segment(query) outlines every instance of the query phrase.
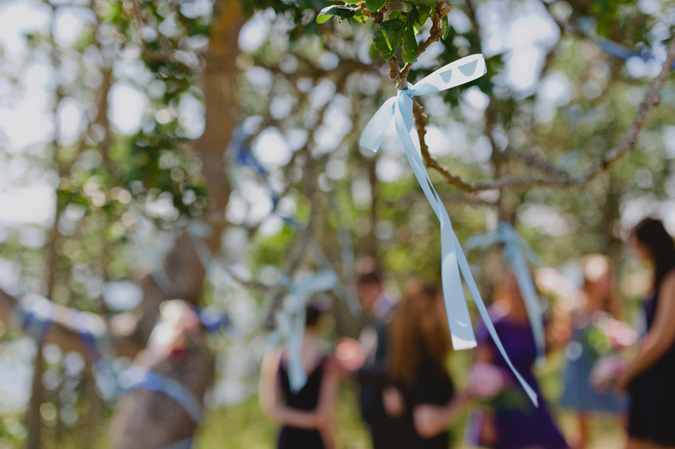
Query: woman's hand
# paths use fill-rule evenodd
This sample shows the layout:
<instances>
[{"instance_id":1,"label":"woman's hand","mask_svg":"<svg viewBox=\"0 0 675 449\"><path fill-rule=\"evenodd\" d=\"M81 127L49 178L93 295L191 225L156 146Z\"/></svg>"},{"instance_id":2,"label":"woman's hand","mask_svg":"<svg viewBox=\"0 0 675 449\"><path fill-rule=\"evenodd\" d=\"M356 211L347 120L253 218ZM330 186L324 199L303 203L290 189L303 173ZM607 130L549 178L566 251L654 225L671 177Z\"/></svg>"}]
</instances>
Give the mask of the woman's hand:
<instances>
[{"instance_id":1,"label":"woman's hand","mask_svg":"<svg viewBox=\"0 0 675 449\"><path fill-rule=\"evenodd\" d=\"M624 371L624 373L620 375L616 381L615 385L617 390L622 393L628 393L630 385L633 379L632 375L628 371Z\"/></svg>"},{"instance_id":2,"label":"woman's hand","mask_svg":"<svg viewBox=\"0 0 675 449\"><path fill-rule=\"evenodd\" d=\"M359 370L363 365L365 360L365 356L359 342L350 338L342 338L338 343L335 350L335 357L340 366L348 373L353 373Z\"/></svg>"},{"instance_id":3,"label":"woman's hand","mask_svg":"<svg viewBox=\"0 0 675 449\"><path fill-rule=\"evenodd\" d=\"M383 389L382 396L384 408L387 415L393 418L399 417L403 415L405 411L405 404L403 396L401 392L395 387L390 386Z\"/></svg>"}]
</instances>

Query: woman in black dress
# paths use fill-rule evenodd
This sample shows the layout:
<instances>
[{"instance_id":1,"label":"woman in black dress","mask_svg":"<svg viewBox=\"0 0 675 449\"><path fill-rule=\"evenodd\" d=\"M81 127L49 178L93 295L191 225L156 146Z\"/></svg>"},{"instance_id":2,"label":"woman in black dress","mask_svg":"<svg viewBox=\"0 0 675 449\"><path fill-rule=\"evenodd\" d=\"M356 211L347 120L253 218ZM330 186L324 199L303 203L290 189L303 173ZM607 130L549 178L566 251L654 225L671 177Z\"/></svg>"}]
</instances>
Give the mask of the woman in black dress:
<instances>
[{"instance_id":1,"label":"woman in black dress","mask_svg":"<svg viewBox=\"0 0 675 449\"><path fill-rule=\"evenodd\" d=\"M656 449L675 448L675 244L660 220L648 218L640 222L633 231L631 240L640 257L652 263L654 271L652 291L645 303L647 323L647 332L641 341L638 353L617 382L619 389L629 392L631 399L627 449Z\"/></svg>"},{"instance_id":2,"label":"woman in black dress","mask_svg":"<svg viewBox=\"0 0 675 449\"><path fill-rule=\"evenodd\" d=\"M278 440L278 449L332 449L336 448L333 427L333 414L339 383L339 370L336 363L329 355L322 351L318 330L318 324L321 313L320 308L310 305L306 312L306 328L303 336L301 356L303 367L307 375L307 383L298 391L292 391L288 373L288 356L283 349L273 348L265 355L262 366L259 392L261 408L265 414L282 425Z\"/></svg>"},{"instance_id":3,"label":"woman in black dress","mask_svg":"<svg viewBox=\"0 0 675 449\"><path fill-rule=\"evenodd\" d=\"M391 356L388 376L392 386L385 390L383 401L388 412L392 416L403 414L406 418L406 443L401 446L411 449L447 449L449 445L449 437L448 426L455 421L470 401L467 396L457 395L445 364L451 347L443 299L436 289L416 282L411 282L406 287L403 298L397 305L390 325L391 345Z\"/></svg>"}]
</instances>

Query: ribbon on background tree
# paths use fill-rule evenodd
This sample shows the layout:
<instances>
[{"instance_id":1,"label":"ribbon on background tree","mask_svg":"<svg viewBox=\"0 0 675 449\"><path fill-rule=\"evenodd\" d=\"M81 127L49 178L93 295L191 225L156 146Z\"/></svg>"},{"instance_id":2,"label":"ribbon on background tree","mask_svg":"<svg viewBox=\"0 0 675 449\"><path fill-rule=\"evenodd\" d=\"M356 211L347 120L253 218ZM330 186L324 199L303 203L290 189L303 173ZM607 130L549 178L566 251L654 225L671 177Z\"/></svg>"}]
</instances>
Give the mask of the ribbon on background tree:
<instances>
[{"instance_id":1,"label":"ribbon on background tree","mask_svg":"<svg viewBox=\"0 0 675 449\"><path fill-rule=\"evenodd\" d=\"M203 411L200 402L194 394L181 383L177 380L160 374L140 366L135 366L130 368L120 375L120 385L126 393L138 389L163 394L179 404L198 425L203 422ZM192 446L193 438L189 437L171 445L162 449L188 449Z\"/></svg>"},{"instance_id":2,"label":"ribbon on background tree","mask_svg":"<svg viewBox=\"0 0 675 449\"><path fill-rule=\"evenodd\" d=\"M534 263L540 263L539 258L530 246L511 225L505 222L499 222L497 232L478 235L472 237L466 241L464 247L467 252L477 247L493 245L499 243L504 243L504 257L512 269L517 279L519 288L525 304L537 351L537 365L542 366L545 360L545 336L542 309L537 291L528 266L528 259Z\"/></svg>"},{"instance_id":3,"label":"ribbon on background tree","mask_svg":"<svg viewBox=\"0 0 675 449\"><path fill-rule=\"evenodd\" d=\"M307 375L303 367L301 354L302 350L302 342L305 329L306 308L309 295L334 289L338 282L337 275L331 270L324 270L308 278L292 283L286 276L278 284L288 288L289 294L297 300L292 304L285 300L285 308L276 313L278 335L285 341L288 360L288 369L290 388L295 392L301 390L307 381Z\"/></svg>"},{"instance_id":4,"label":"ribbon on background tree","mask_svg":"<svg viewBox=\"0 0 675 449\"><path fill-rule=\"evenodd\" d=\"M43 342L51 327L56 309L53 303L47 299L41 296L33 294L25 297L23 301L14 307L10 320L13 326L30 336L34 338L39 342Z\"/></svg>"},{"instance_id":5,"label":"ribbon on background tree","mask_svg":"<svg viewBox=\"0 0 675 449\"><path fill-rule=\"evenodd\" d=\"M338 276L336 288L338 295L345 299L350 311L353 316L360 316L361 310L357 295L354 276L355 260L351 233L342 220L334 196L328 195L328 202L331 209L338 212L338 239L342 268L342 281ZM303 227L292 217L277 211L277 205L280 199L278 194L269 182L269 172L254 154L250 144L249 136L240 125L236 131L232 141L230 153L231 163L229 167L237 165L251 168L257 176L261 177L268 193L276 214L297 233ZM332 269L332 264L318 243L314 241L310 245L310 253L319 268L323 270ZM241 188L236 176L236 170L229 168L228 174L233 185Z\"/></svg>"},{"instance_id":6,"label":"ribbon on background tree","mask_svg":"<svg viewBox=\"0 0 675 449\"><path fill-rule=\"evenodd\" d=\"M578 19L578 24L581 35L592 42L604 52L612 57L626 61L632 58L638 58L645 62L656 59L652 50L648 47L644 47L633 49L629 48L610 40L597 36L597 23L594 19L586 18ZM671 68L675 70L675 63Z\"/></svg>"},{"instance_id":7,"label":"ribbon on background tree","mask_svg":"<svg viewBox=\"0 0 675 449\"><path fill-rule=\"evenodd\" d=\"M492 323L460 244L455 234L447 211L430 178L423 161L413 115L413 97L437 93L472 81L486 74L486 65L482 54L468 56L443 67L424 78L414 85L408 84L407 89L398 91L397 96L389 98L369 121L362 133L359 144L364 149L376 152L381 145L386 130L390 122L394 119L396 131L403 144L407 158L415 176L440 223L442 262L441 268L443 293L453 346L457 350L470 349L477 345L465 296L462 281L463 277L488 331L508 365L534 404L538 403L537 394L515 368L507 354Z\"/></svg>"}]
</instances>

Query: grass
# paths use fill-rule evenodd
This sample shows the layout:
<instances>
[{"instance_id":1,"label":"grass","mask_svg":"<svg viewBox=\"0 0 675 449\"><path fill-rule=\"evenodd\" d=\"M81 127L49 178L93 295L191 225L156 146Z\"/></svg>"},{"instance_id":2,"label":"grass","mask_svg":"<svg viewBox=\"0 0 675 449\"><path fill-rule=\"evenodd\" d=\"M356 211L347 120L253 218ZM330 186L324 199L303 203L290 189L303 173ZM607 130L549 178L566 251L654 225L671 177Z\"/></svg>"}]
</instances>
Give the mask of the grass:
<instances>
[{"instance_id":1,"label":"grass","mask_svg":"<svg viewBox=\"0 0 675 449\"><path fill-rule=\"evenodd\" d=\"M210 410L207 415L207 420L198 433L195 449L267 449L276 447L277 427L261 414L256 397L252 397L234 406ZM347 382L342 387L338 402L337 417L338 425L337 432L339 449L370 449L367 430L361 421L357 405L357 386L352 382ZM551 409L557 412L557 421L570 442L573 442L576 431L574 417L567 413L560 411L556 406L556 399L560 394L560 373L562 362L560 355L551 355L546 366L539 374L540 383ZM625 433L615 420L605 416L595 416L592 421L592 443L589 449L622 449L624 445ZM45 449L104 449L108 447L106 435L110 422L102 422L96 436L92 435L91 442L85 444L84 429L80 428L68 432L61 443L55 444L49 431L45 436ZM458 388L463 388L466 381L466 368L470 362L471 353L465 352L455 354L451 360L450 368ZM462 417L458 423L451 428L453 449L470 449L462 445L466 417ZM10 441L0 438L0 449L10 449L24 447L16 441ZM2 422L8 423L8 417L4 416Z\"/></svg>"},{"instance_id":2,"label":"grass","mask_svg":"<svg viewBox=\"0 0 675 449\"><path fill-rule=\"evenodd\" d=\"M268 449L276 446L277 428L261 414L256 397L254 397L234 407L217 409L210 412L206 423L199 433L196 449ZM347 384L342 389L338 405L338 448L343 449L370 449L367 430L361 421L357 407L356 387L352 384ZM592 421L592 440L591 449L622 449L624 444L624 432L610 416L595 416ZM558 421L569 441L573 441L576 430L573 416L567 413L558 413ZM462 445L465 416L452 430L453 448L469 449ZM551 408L555 410L554 401L550 401ZM545 380L549 373L545 372L544 376Z\"/></svg>"}]
</instances>

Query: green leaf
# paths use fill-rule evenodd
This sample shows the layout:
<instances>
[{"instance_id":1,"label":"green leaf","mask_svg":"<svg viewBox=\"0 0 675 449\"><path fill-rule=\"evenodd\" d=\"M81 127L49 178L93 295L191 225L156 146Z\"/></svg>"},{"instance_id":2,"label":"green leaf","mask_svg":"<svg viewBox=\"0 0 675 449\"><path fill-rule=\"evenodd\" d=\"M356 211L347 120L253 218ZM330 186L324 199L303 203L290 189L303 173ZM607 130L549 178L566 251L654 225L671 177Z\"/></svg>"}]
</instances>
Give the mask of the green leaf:
<instances>
[{"instance_id":1,"label":"green leaf","mask_svg":"<svg viewBox=\"0 0 675 449\"><path fill-rule=\"evenodd\" d=\"M405 42L403 48L402 56L405 62L414 63L417 58L418 47L415 35L414 29L411 25L406 28L406 35Z\"/></svg>"},{"instance_id":2,"label":"green leaf","mask_svg":"<svg viewBox=\"0 0 675 449\"><path fill-rule=\"evenodd\" d=\"M316 22L320 24L324 23L329 20L333 16L337 16L345 19L353 18L359 10L357 6L339 5L333 5L322 9L319 13L317 17Z\"/></svg>"},{"instance_id":3,"label":"green leaf","mask_svg":"<svg viewBox=\"0 0 675 449\"><path fill-rule=\"evenodd\" d=\"M373 42L376 48L381 54L384 59L389 59L393 56L403 40L403 34L405 30L405 22L401 16L400 18L384 21L376 28L373 37Z\"/></svg>"},{"instance_id":4,"label":"green leaf","mask_svg":"<svg viewBox=\"0 0 675 449\"><path fill-rule=\"evenodd\" d=\"M437 0L406 0L410 3L417 6L429 8L435 8L435 7Z\"/></svg>"},{"instance_id":5,"label":"green leaf","mask_svg":"<svg viewBox=\"0 0 675 449\"><path fill-rule=\"evenodd\" d=\"M424 11L420 13L419 18L416 22L415 25L415 32L417 35L420 31L422 26L424 25L431 15L431 11ZM446 17L448 16L443 16Z\"/></svg>"},{"instance_id":6,"label":"green leaf","mask_svg":"<svg viewBox=\"0 0 675 449\"><path fill-rule=\"evenodd\" d=\"M446 39L449 34L450 30L448 18L447 14L446 16L443 17L442 22L442 39Z\"/></svg>"},{"instance_id":7,"label":"green leaf","mask_svg":"<svg viewBox=\"0 0 675 449\"><path fill-rule=\"evenodd\" d=\"M366 0L366 5L367 9L373 12L377 11L385 5L386 0Z\"/></svg>"},{"instance_id":8,"label":"green leaf","mask_svg":"<svg viewBox=\"0 0 675 449\"><path fill-rule=\"evenodd\" d=\"M405 30L405 40L403 46L402 56L405 62L412 63L417 59L418 46L415 35L416 35L416 24L418 24L420 20L419 12L416 6L413 4L410 10L406 15Z\"/></svg>"}]
</instances>

